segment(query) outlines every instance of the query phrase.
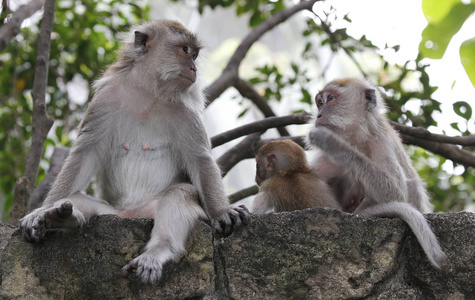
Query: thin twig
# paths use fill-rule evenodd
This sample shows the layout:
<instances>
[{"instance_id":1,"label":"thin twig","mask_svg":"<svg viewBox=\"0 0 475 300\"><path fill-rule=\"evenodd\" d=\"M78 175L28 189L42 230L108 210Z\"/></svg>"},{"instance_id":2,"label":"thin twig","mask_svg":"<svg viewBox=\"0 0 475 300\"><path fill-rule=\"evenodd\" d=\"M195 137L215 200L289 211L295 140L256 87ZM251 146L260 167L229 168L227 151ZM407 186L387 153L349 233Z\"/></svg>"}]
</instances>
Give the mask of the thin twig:
<instances>
[{"instance_id":1,"label":"thin twig","mask_svg":"<svg viewBox=\"0 0 475 300\"><path fill-rule=\"evenodd\" d=\"M311 10L315 2L320 0L312 0L310 1L303 1L294 6L278 12L267 20L263 22L247 35L236 50L230 59L221 76L205 89L205 94L207 97L208 105L211 103L238 79L238 72L239 66L252 45L266 33L281 23L285 22L290 17L302 10Z\"/></svg>"},{"instance_id":2,"label":"thin twig","mask_svg":"<svg viewBox=\"0 0 475 300\"><path fill-rule=\"evenodd\" d=\"M265 98L260 95L259 94L250 83L240 78L238 78L234 85L234 86L239 92L242 96L247 98L253 102L264 115L267 118L276 116L272 109L268 104ZM276 128L281 136L289 136L289 133L284 126Z\"/></svg>"}]
</instances>

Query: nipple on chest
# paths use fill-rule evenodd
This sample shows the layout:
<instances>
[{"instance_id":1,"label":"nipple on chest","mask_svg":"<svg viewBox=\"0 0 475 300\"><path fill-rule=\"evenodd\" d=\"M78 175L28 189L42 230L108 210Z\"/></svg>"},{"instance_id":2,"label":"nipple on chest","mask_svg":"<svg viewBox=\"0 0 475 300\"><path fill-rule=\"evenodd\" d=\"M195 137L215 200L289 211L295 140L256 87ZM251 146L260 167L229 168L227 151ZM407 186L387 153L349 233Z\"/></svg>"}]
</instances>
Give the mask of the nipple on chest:
<instances>
[{"instance_id":1,"label":"nipple on chest","mask_svg":"<svg viewBox=\"0 0 475 300\"><path fill-rule=\"evenodd\" d=\"M142 149L143 151L152 150L152 149L149 143L145 142L142 146ZM130 148L130 142L125 142L122 146L124 150L127 150L127 152Z\"/></svg>"},{"instance_id":2,"label":"nipple on chest","mask_svg":"<svg viewBox=\"0 0 475 300\"><path fill-rule=\"evenodd\" d=\"M142 146L142 150L146 151L151 149L151 148L150 144L146 143L145 142Z\"/></svg>"}]
</instances>

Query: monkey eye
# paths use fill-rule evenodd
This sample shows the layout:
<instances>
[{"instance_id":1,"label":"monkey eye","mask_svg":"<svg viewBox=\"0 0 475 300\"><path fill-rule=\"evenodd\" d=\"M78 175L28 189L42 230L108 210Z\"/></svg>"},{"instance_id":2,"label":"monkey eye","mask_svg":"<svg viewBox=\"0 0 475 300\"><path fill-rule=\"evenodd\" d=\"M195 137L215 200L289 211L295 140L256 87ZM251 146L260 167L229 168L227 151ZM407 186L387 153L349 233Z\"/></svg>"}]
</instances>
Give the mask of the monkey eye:
<instances>
[{"instance_id":1,"label":"monkey eye","mask_svg":"<svg viewBox=\"0 0 475 300\"><path fill-rule=\"evenodd\" d=\"M183 44L182 49L186 55L187 54L189 53L189 47L187 45L184 45Z\"/></svg>"},{"instance_id":2,"label":"monkey eye","mask_svg":"<svg viewBox=\"0 0 475 300\"><path fill-rule=\"evenodd\" d=\"M334 99L335 98L334 95L330 94L327 96L327 102L328 102Z\"/></svg>"},{"instance_id":3,"label":"monkey eye","mask_svg":"<svg viewBox=\"0 0 475 300\"><path fill-rule=\"evenodd\" d=\"M319 97L315 100L317 100L317 104L316 102L317 108L320 108L323 104L323 99L320 97Z\"/></svg>"},{"instance_id":4,"label":"monkey eye","mask_svg":"<svg viewBox=\"0 0 475 300\"><path fill-rule=\"evenodd\" d=\"M194 52L192 57L194 61L195 60L196 60L199 54L199 51L198 50Z\"/></svg>"}]
</instances>

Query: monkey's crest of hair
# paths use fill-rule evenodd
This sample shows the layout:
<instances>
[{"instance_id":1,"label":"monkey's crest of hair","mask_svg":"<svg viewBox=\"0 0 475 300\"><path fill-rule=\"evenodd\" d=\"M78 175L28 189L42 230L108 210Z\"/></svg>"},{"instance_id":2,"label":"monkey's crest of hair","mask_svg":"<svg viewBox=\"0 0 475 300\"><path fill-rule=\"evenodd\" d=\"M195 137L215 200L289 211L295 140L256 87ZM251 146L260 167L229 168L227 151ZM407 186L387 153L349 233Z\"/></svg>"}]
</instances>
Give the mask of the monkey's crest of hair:
<instances>
[{"instance_id":1,"label":"monkey's crest of hair","mask_svg":"<svg viewBox=\"0 0 475 300\"><path fill-rule=\"evenodd\" d=\"M305 151L296 143L289 139L284 140L279 140L268 143L260 147L258 151L258 156L262 157L270 154L274 154L276 156L277 166L280 176L287 176L293 174L291 173L300 172L307 173L312 172L312 168L308 164L306 157Z\"/></svg>"}]
</instances>

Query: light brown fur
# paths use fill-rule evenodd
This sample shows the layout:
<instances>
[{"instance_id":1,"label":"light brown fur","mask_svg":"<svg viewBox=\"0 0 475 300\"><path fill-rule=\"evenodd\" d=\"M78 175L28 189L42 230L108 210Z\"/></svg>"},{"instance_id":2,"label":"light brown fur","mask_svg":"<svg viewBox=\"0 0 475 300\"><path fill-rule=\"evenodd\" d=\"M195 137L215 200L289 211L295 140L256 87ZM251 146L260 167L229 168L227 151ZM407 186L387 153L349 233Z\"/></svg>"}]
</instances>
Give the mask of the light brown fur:
<instances>
[{"instance_id":1,"label":"light brown fur","mask_svg":"<svg viewBox=\"0 0 475 300\"><path fill-rule=\"evenodd\" d=\"M305 153L301 147L291 140L279 140L264 145L260 148L256 157L257 168L256 173L256 181L260 186L260 190L254 201L253 205L252 212L257 213L291 211L315 207L320 206L341 209L328 185L321 181L308 164Z\"/></svg>"}]
</instances>

